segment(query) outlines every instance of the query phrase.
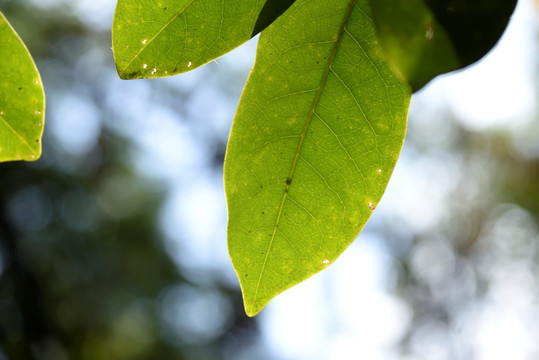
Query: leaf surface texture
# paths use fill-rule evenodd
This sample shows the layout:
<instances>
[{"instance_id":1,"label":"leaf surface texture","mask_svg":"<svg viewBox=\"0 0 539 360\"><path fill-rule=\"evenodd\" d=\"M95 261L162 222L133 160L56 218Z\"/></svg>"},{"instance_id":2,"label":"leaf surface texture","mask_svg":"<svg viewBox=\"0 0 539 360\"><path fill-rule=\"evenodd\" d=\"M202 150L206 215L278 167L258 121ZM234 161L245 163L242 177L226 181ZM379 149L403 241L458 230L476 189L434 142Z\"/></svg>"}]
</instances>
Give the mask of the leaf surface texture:
<instances>
[{"instance_id":1,"label":"leaf surface texture","mask_svg":"<svg viewBox=\"0 0 539 360\"><path fill-rule=\"evenodd\" d=\"M116 65L120 77L126 79L160 77L182 73L198 67L226 53L250 39L257 19L265 2L261 0L157 0L119 0L115 12L112 31L113 49Z\"/></svg>"},{"instance_id":2,"label":"leaf surface texture","mask_svg":"<svg viewBox=\"0 0 539 360\"><path fill-rule=\"evenodd\" d=\"M44 90L39 72L26 46L2 13L0 12L0 135L0 161L24 160L31 161L37 160L41 154L41 139L43 131L45 108Z\"/></svg>"},{"instance_id":3,"label":"leaf surface texture","mask_svg":"<svg viewBox=\"0 0 539 360\"><path fill-rule=\"evenodd\" d=\"M395 75L385 59L377 39L368 0L299 0L260 36L255 64L241 99L231 132L225 162L225 184L229 213L228 237L230 256L241 283L247 315L252 316L259 312L273 297L325 268L335 260L357 236L379 202L388 182L404 140L410 89Z\"/></svg>"}]
</instances>

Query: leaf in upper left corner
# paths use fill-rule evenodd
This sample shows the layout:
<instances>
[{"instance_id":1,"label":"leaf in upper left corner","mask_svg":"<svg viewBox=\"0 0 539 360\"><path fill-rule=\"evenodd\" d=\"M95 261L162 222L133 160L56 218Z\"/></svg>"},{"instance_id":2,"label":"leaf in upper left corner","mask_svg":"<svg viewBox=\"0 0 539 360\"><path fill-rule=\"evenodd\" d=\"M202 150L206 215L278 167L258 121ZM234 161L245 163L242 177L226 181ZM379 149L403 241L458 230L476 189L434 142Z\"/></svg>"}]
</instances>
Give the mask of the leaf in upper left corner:
<instances>
[{"instance_id":1,"label":"leaf in upper left corner","mask_svg":"<svg viewBox=\"0 0 539 360\"><path fill-rule=\"evenodd\" d=\"M0 162L7 161L20 160L35 161L41 156L41 139L43 131L45 107L45 97L40 74L26 46L2 13L0 12L0 134Z\"/></svg>"}]
</instances>

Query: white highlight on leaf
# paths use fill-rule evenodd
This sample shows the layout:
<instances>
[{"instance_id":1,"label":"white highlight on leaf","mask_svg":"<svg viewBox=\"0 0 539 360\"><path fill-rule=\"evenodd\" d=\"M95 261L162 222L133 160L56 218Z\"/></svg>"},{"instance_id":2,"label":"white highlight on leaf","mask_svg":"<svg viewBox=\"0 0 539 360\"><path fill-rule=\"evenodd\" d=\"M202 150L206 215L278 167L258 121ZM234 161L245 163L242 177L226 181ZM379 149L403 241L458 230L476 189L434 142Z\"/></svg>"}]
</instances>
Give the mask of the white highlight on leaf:
<instances>
[{"instance_id":1,"label":"white highlight on leaf","mask_svg":"<svg viewBox=\"0 0 539 360\"><path fill-rule=\"evenodd\" d=\"M147 39L143 39L145 40L142 40L142 44L146 45L145 44L147 43Z\"/></svg>"},{"instance_id":2,"label":"white highlight on leaf","mask_svg":"<svg viewBox=\"0 0 539 360\"><path fill-rule=\"evenodd\" d=\"M192 66L192 62L190 61L189 60L187 67L191 67Z\"/></svg>"},{"instance_id":3,"label":"white highlight on leaf","mask_svg":"<svg viewBox=\"0 0 539 360\"><path fill-rule=\"evenodd\" d=\"M426 32L425 36L427 40L432 40L434 36L434 31L432 27L429 27Z\"/></svg>"},{"instance_id":4,"label":"white highlight on leaf","mask_svg":"<svg viewBox=\"0 0 539 360\"><path fill-rule=\"evenodd\" d=\"M323 261L323 264L327 265L331 262L327 259Z\"/></svg>"},{"instance_id":5,"label":"white highlight on leaf","mask_svg":"<svg viewBox=\"0 0 539 360\"><path fill-rule=\"evenodd\" d=\"M148 65L147 64L143 64L143 69L146 69Z\"/></svg>"}]
</instances>

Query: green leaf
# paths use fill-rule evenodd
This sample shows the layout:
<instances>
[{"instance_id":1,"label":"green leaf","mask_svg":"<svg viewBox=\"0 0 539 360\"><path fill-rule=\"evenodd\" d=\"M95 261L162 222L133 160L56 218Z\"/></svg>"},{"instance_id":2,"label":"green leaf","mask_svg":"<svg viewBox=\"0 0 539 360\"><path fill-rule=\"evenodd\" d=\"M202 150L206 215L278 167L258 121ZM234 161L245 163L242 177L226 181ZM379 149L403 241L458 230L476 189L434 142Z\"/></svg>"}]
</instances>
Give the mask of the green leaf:
<instances>
[{"instance_id":1,"label":"green leaf","mask_svg":"<svg viewBox=\"0 0 539 360\"><path fill-rule=\"evenodd\" d=\"M492 48L501 36L516 5L516 0L478 0L474 1L464 0L371 0L374 17L380 39L386 54L400 72L405 77L412 87L416 91L437 75L462 68L478 60Z\"/></svg>"},{"instance_id":2,"label":"green leaf","mask_svg":"<svg viewBox=\"0 0 539 360\"><path fill-rule=\"evenodd\" d=\"M0 12L0 133L0 161L24 160L31 161L37 160L41 154L41 139L43 131L45 107L44 92L40 75L34 62L27 48L2 13Z\"/></svg>"},{"instance_id":3,"label":"green leaf","mask_svg":"<svg viewBox=\"0 0 539 360\"><path fill-rule=\"evenodd\" d=\"M230 255L241 284L247 315L254 316L276 295L322 270L334 261L356 237L381 199L403 144L411 90L391 70L377 41L368 0L329 0L323 1L299 0L261 35L254 67L242 96L230 136L225 162L225 188L229 212L228 241Z\"/></svg>"},{"instance_id":4,"label":"green leaf","mask_svg":"<svg viewBox=\"0 0 539 360\"><path fill-rule=\"evenodd\" d=\"M434 77L440 74L460 68L460 62L448 35L422 0L408 0L404 2L400 0L371 0L375 22L378 28L378 33L387 56L394 64L414 90L418 90Z\"/></svg>"},{"instance_id":5,"label":"green leaf","mask_svg":"<svg viewBox=\"0 0 539 360\"><path fill-rule=\"evenodd\" d=\"M266 1L260 0L231 0L223 1L191 0L119 0L115 12L112 31L113 50L118 73L124 79L162 77L185 72L198 67L226 53L250 39L257 19Z\"/></svg>"}]
</instances>

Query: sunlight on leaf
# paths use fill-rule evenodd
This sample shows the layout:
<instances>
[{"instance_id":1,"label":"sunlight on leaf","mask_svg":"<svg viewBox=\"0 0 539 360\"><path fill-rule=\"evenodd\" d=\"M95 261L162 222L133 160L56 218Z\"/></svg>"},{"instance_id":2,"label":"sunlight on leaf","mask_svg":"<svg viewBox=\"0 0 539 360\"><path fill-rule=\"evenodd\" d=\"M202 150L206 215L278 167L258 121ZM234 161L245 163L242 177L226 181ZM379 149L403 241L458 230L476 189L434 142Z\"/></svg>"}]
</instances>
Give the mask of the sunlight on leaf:
<instances>
[{"instance_id":1,"label":"sunlight on leaf","mask_svg":"<svg viewBox=\"0 0 539 360\"><path fill-rule=\"evenodd\" d=\"M118 72L121 78L126 79L168 76L192 70L226 53L250 39L258 16L265 2L261 0L244 1L240 0L216 1L188 0L135 1L131 0L119 0L116 8L112 30L113 50Z\"/></svg>"},{"instance_id":2,"label":"sunlight on leaf","mask_svg":"<svg viewBox=\"0 0 539 360\"><path fill-rule=\"evenodd\" d=\"M230 256L241 283L247 315L254 316L275 296L332 264L356 237L378 204L390 178L404 140L410 89L394 74L385 60L376 37L368 0L328 0L323 2L299 0L261 35L255 65L243 94L233 125L225 161L225 184L229 213L228 238Z\"/></svg>"},{"instance_id":3,"label":"sunlight on leaf","mask_svg":"<svg viewBox=\"0 0 539 360\"><path fill-rule=\"evenodd\" d=\"M0 129L0 161L24 160L31 161L37 160L41 154L41 139L43 131L45 107L44 92L40 75L34 62L27 48L2 13L0 13L0 80Z\"/></svg>"}]
</instances>

